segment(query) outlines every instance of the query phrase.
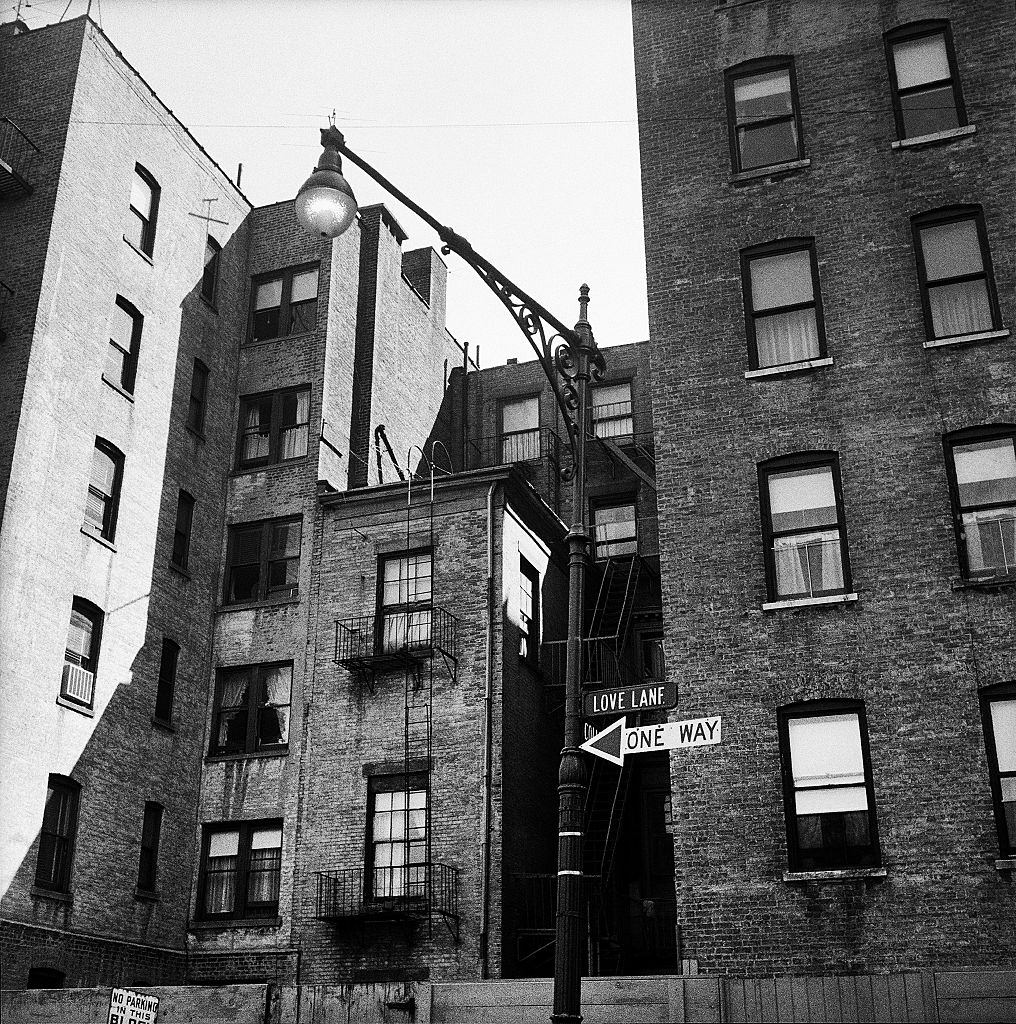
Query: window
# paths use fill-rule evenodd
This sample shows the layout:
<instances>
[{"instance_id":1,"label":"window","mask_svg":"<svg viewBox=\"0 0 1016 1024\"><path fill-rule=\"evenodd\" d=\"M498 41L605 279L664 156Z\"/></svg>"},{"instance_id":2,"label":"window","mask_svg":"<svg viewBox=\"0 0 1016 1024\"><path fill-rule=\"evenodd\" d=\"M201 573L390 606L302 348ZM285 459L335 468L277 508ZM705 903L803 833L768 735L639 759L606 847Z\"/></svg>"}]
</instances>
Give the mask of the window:
<instances>
[{"instance_id":1,"label":"window","mask_svg":"<svg viewBox=\"0 0 1016 1024\"><path fill-rule=\"evenodd\" d=\"M992 267L982 211L979 207L958 207L920 215L912 220L919 281L927 336L934 339L956 337L993 330L1000 324Z\"/></svg>"},{"instance_id":2,"label":"window","mask_svg":"<svg viewBox=\"0 0 1016 1024\"><path fill-rule=\"evenodd\" d=\"M218 674L213 721L211 753L245 753L285 747L288 742L292 673L292 663L221 669Z\"/></svg>"},{"instance_id":3,"label":"window","mask_svg":"<svg viewBox=\"0 0 1016 1024\"><path fill-rule=\"evenodd\" d=\"M146 802L144 806L137 886L138 890L147 893L156 893L158 854L163 812L163 806L154 802Z\"/></svg>"},{"instance_id":4,"label":"window","mask_svg":"<svg viewBox=\"0 0 1016 1024\"><path fill-rule=\"evenodd\" d=\"M638 550L635 506L633 502L623 504L595 507L592 511L595 557L598 561L611 557L637 554Z\"/></svg>"},{"instance_id":5,"label":"window","mask_svg":"<svg viewBox=\"0 0 1016 1024\"><path fill-rule=\"evenodd\" d=\"M607 438L630 436L633 432L631 388L630 383L594 387L592 391L592 413L593 431L596 437Z\"/></svg>"},{"instance_id":6,"label":"window","mask_svg":"<svg viewBox=\"0 0 1016 1024\"><path fill-rule=\"evenodd\" d=\"M187 420L187 426L197 434L203 435L205 422L207 390L209 371L207 366L200 359L194 359Z\"/></svg>"},{"instance_id":7,"label":"window","mask_svg":"<svg viewBox=\"0 0 1016 1024\"><path fill-rule=\"evenodd\" d=\"M770 58L734 68L727 72L727 97L733 165L736 172L775 165L801 159L803 155L794 63L790 58Z\"/></svg>"},{"instance_id":8,"label":"window","mask_svg":"<svg viewBox=\"0 0 1016 1024\"><path fill-rule=\"evenodd\" d=\"M83 598L75 597L73 600L61 684L61 698L88 708L92 707L94 696L94 682L100 648L103 614L99 608Z\"/></svg>"},{"instance_id":9,"label":"window","mask_svg":"<svg viewBox=\"0 0 1016 1024\"><path fill-rule=\"evenodd\" d=\"M272 464L303 457L307 454L309 429L310 393L308 388L243 397L240 404L240 423L238 453L238 467L243 468Z\"/></svg>"},{"instance_id":10,"label":"window","mask_svg":"<svg viewBox=\"0 0 1016 1024\"><path fill-rule=\"evenodd\" d=\"M163 637L154 713L154 718L163 723L170 723L172 719L173 700L178 666L180 648L173 640Z\"/></svg>"},{"instance_id":11,"label":"window","mask_svg":"<svg viewBox=\"0 0 1016 1024\"><path fill-rule=\"evenodd\" d=\"M836 453L808 453L771 461L760 466L760 490L767 571L769 600L805 599L846 592L850 583L838 461Z\"/></svg>"},{"instance_id":12,"label":"window","mask_svg":"<svg viewBox=\"0 0 1016 1024\"><path fill-rule=\"evenodd\" d=\"M370 889L369 896L374 899L416 899L426 896L427 846L427 779L425 773L406 776L371 776L370 781L370 809L368 846Z\"/></svg>"},{"instance_id":13,"label":"window","mask_svg":"<svg viewBox=\"0 0 1016 1024\"><path fill-rule=\"evenodd\" d=\"M1016 428L1006 427L960 431L945 438L954 519L962 574L966 580L980 581L1013 576L1016 572Z\"/></svg>"},{"instance_id":14,"label":"window","mask_svg":"<svg viewBox=\"0 0 1016 1024\"><path fill-rule=\"evenodd\" d=\"M381 567L380 626L378 645L381 653L429 646L431 641L432 597L432 554L428 551L393 556L383 559Z\"/></svg>"},{"instance_id":15,"label":"window","mask_svg":"<svg viewBox=\"0 0 1016 1024\"><path fill-rule=\"evenodd\" d=\"M80 788L73 780L60 775L50 775L42 824L40 831L35 883L37 887L52 891L66 893L70 891L70 885Z\"/></svg>"},{"instance_id":16,"label":"window","mask_svg":"<svg viewBox=\"0 0 1016 1024\"><path fill-rule=\"evenodd\" d=\"M539 395L505 400L501 407L501 430L502 462L507 463L540 459L540 430Z\"/></svg>"},{"instance_id":17,"label":"window","mask_svg":"<svg viewBox=\"0 0 1016 1024\"><path fill-rule=\"evenodd\" d=\"M117 448L102 438L96 438L84 511L84 527L87 532L97 535L110 542L114 540L124 461L124 456Z\"/></svg>"},{"instance_id":18,"label":"window","mask_svg":"<svg viewBox=\"0 0 1016 1024\"><path fill-rule=\"evenodd\" d=\"M654 632L640 635L639 640L639 657L642 675L645 680L655 682L666 682L666 664L663 634Z\"/></svg>"},{"instance_id":19,"label":"window","mask_svg":"<svg viewBox=\"0 0 1016 1024\"><path fill-rule=\"evenodd\" d=\"M316 327L318 283L318 266L292 269L254 279L253 287L252 340L259 341L311 331Z\"/></svg>"},{"instance_id":20,"label":"window","mask_svg":"<svg viewBox=\"0 0 1016 1024\"><path fill-rule=\"evenodd\" d=\"M208 236L206 241L201 289L200 295L208 304L214 308L216 303L216 298L221 247L214 238Z\"/></svg>"},{"instance_id":21,"label":"window","mask_svg":"<svg viewBox=\"0 0 1016 1024\"><path fill-rule=\"evenodd\" d=\"M229 552L227 562L225 597L227 603L265 599L269 597L289 597L298 594L302 521L298 518L276 520L231 527L229 533Z\"/></svg>"},{"instance_id":22,"label":"window","mask_svg":"<svg viewBox=\"0 0 1016 1024\"><path fill-rule=\"evenodd\" d=\"M539 660L540 626L540 577L538 572L529 561L520 555L520 567L519 582L520 586L519 601L520 658L533 665L537 665Z\"/></svg>"},{"instance_id":23,"label":"window","mask_svg":"<svg viewBox=\"0 0 1016 1024\"><path fill-rule=\"evenodd\" d=\"M29 972L25 989L54 989L63 987L65 980L65 972L53 967L32 967Z\"/></svg>"},{"instance_id":24,"label":"window","mask_svg":"<svg viewBox=\"0 0 1016 1024\"><path fill-rule=\"evenodd\" d=\"M886 34L887 55L898 137L902 139L917 138L951 129L966 123L966 119L949 25L945 21L921 23L900 28Z\"/></svg>"},{"instance_id":25,"label":"window","mask_svg":"<svg viewBox=\"0 0 1016 1024\"><path fill-rule=\"evenodd\" d=\"M991 790L999 838L999 849L1002 857L1016 857L1016 684L1009 683L987 689L981 695L982 711Z\"/></svg>"},{"instance_id":26,"label":"window","mask_svg":"<svg viewBox=\"0 0 1016 1024\"><path fill-rule=\"evenodd\" d=\"M178 495L178 502L171 559L171 564L182 570L187 570L195 500L192 495L181 489Z\"/></svg>"},{"instance_id":27,"label":"window","mask_svg":"<svg viewBox=\"0 0 1016 1024\"><path fill-rule=\"evenodd\" d=\"M275 917L278 913L281 867L282 827L280 821L258 821L204 827L204 847L198 903L198 917L208 919Z\"/></svg>"},{"instance_id":28,"label":"window","mask_svg":"<svg viewBox=\"0 0 1016 1024\"><path fill-rule=\"evenodd\" d=\"M825 349L816 252L813 238L787 240L746 250L741 253L742 282L750 362L752 369L785 365L822 357Z\"/></svg>"},{"instance_id":29,"label":"window","mask_svg":"<svg viewBox=\"0 0 1016 1024\"><path fill-rule=\"evenodd\" d=\"M880 859L871 768L864 708L859 702L809 702L780 710L779 724L790 868L800 871L879 866Z\"/></svg>"},{"instance_id":30,"label":"window","mask_svg":"<svg viewBox=\"0 0 1016 1024\"><path fill-rule=\"evenodd\" d=\"M110 335L103 374L104 378L126 393L133 394L135 386L140 342L143 323L143 317L133 305L121 296L117 296L110 324Z\"/></svg>"},{"instance_id":31,"label":"window","mask_svg":"<svg viewBox=\"0 0 1016 1024\"><path fill-rule=\"evenodd\" d=\"M160 192L160 188L154 177L141 165L137 163L132 181L129 210L124 236L127 241L149 257L153 255L156 223Z\"/></svg>"}]
</instances>

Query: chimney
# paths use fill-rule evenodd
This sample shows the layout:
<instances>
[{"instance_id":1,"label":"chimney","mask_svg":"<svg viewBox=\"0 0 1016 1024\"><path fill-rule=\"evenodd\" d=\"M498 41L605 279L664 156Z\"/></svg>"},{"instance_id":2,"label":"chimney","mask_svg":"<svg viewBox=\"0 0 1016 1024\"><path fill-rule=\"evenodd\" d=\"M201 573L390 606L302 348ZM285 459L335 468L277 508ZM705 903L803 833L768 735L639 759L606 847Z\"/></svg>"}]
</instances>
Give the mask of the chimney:
<instances>
[{"instance_id":1,"label":"chimney","mask_svg":"<svg viewBox=\"0 0 1016 1024\"><path fill-rule=\"evenodd\" d=\"M0 24L0 36L5 37L11 37L26 34L30 31L26 23L17 18L13 21Z\"/></svg>"}]
</instances>

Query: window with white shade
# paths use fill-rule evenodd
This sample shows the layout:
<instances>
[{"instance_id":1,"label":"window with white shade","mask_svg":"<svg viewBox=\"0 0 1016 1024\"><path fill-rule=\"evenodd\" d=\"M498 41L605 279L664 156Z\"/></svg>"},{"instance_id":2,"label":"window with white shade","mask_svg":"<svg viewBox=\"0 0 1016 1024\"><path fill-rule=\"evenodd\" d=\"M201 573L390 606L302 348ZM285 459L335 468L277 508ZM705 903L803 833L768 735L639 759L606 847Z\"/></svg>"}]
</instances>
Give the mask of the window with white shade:
<instances>
[{"instance_id":1,"label":"window with white shade","mask_svg":"<svg viewBox=\"0 0 1016 1024\"><path fill-rule=\"evenodd\" d=\"M116 524L124 462L123 453L105 439L96 438L90 471L89 484L85 503L83 529L87 532L111 542L115 539Z\"/></svg>"},{"instance_id":2,"label":"window with white shade","mask_svg":"<svg viewBox=\"0 0 1016 1024\"><path fill-rule=\"evenodd\" d=\"M591 390L592 422L594 435L603 438L625 437L633 434L631 383L595 386Z\"/></svg>"},{"instance_id":3,"label":"window with white shade","mask_svg":"<svg viewBox=\"0 0 1016 1024\"><path fill-rule=\"evenodd\" d=\"M369 859L369 896L375 900L409 900L426 897L428 836L427 831L427 778L425 773L407 776L374 776L370 778Z\"/></svg>"},{"instance_id":4,"label":"window with white shade","mask_svg":"<svg viewBox=\"0 0 1016 1024\"><path fill-rule=\"evenodd\" d=\"M592 519L595 559L600 560L609 558L634 555L638 552L636 510L635 503L631 502L595 506L592 510Z\"/></svg>"},{"instance_id":5,"label":"window with white shade","mask_svg":"<svg viewBox=\"0 0 1016 1024\"><path fill-rule=\"evenodd\" d=\"M815 245L813 239L788 239L780 242L744 250L741 255L742 280L750 362L753 369L793 364L823 356L825 347Z\"/></svg>"},{"instance_id":6,"label":"window with white shade","mask_svg":"<svg viewBox=\"0 0 1016 1024\"><path fill-rule=\"evenodd\" d=\"M137 249L150 257L153 253L157 213L160 194L160 188L154 176L138 163L132 178L128 216L123 237Z\"/></svg>"},{"instance_id":7,"label":"window with white shade","mask_svg":"<svg viewBox=\"0 0 1016 1024\"><path fill-rule=\"evenodd\" d=\"M143 324L143 317L135 307L123 297L118 295L112 311L109 327L109 343L102 375L108 382L129 395L133 395L136 379L140 342Z\"/></svg>"},{"instance_id":8,"label":"window with white shade","mask_svg":"<svg viewBox=\"0 0 1016 1024\"><path fill-rule=\"evenodd\" d=\"M1002 857L1016 857L1016 684L1008 683L988 688L982 692L981 698L989 776L999 840L999 852Z\"/></svg>"},{"instance_id":9,"label":"window with white shade","mask_svg":"<svg viewBox=\"0 0 1016 1024\"><path fill-rule=\"evenodd\" d=\"M779 719L789 857L791 870L825 870L879 865L880 857L874 809L874 797L864 709L859 702L812 702L781 709Z\"/></svg>"},{"instance_id":10,"label":"window with white shade","mask_svg":"<svg viewBox=\"0 0 1016 1024\"><path fill-rule=\"evenodd\" d=\"M508 399L501 404L501 436L502 462L507 463L534 460L540 458L540 432L539 395Z\"/></svg>"},{"instance_id":11,"label":"window with white shade","mask_svg":"<svg viewBox=\"0 0 1016 1024\"><path fill-rule=\"evenodd\" d=\"M766 554L768 595L771 601L805 599L843 593L849 589L849 574L837 459L834 453L809 453L773 460L760 466L760 493Z\"/></svg>"},{"instance_id":12,"label":"window with white shade","mask_svg":"<svg viewBox=\"0 0 1016 1024\"><path fill-rule=\"evenodd\" d=\"M1016 427L986 428L957 432L946 437L946 447L961 568L964 578L971 581L988 581L1016 576Z\"/></svg>"},{"instance_id":13,"label":"window with white shade","mask_svg":"<svg viewBox=\"0 0 1016 1024\"><path fill-rule=\"evenodd\" d=\"M898 135L900 139L919 138L952 129L966 123L964 108L948 22L925 22L902 27L886 34L886 45Z\"/></svg>"},{"instance_id":14,"label":"window with white shade","mask_svg":"<svg viewBox=\"0 0 1016 1024\"><path fill-rule=\"evenodd\" d=\"M727 98L734 171L746 171L798 160L803 154L793 61L788 58L770 58L735 67L727 72Z\"/></svg>"},{"instance_id":15,"label":"window with white shade","mask_svg":"<svg viewBox=\"0 0 1016 1024\"><path fill-rule=\"evenodd\" d=\"M205 827L204 846L198 903L198 916L205 919L252 918L275 917L278 913L281 873L282 825L277 821L235 823Z\"/></svg>"},{"instance_id":16,"label":"window with white shade","mask_svg":"<svg viewBox=\"0 0 1016 1024\"><path fill-rule=\"evenodd\" d=\"M293 268L255 278L252 287L252 311L251 340L260 341L313 331L317 324L317 305L319 278L319 269L316 265Z\"/></svg>"},{"instance_id":17,"label":"window with white shade","mask_svg":"<svg viewBox=\"0 0 1016 1024\"><path fill-rule=\"evenodd\" d=\"M998 327L1000 321L983 213L978 207L958 207L924 214L912 220L918 272L927 336L931 339L944 339L990 331Z\"/></svg>"},{"instance_id":18,"label":"window with white shade","mask_svg":"<svg viewBox=\"0 0 1016 1024\"><path fill-rule=\"evenodd\" d=\"M432 615L432 555L428 550L401 555L389 556L382 559L377 645L379 654L430 647L431 641Z\"/></svg>"}]
</instances>

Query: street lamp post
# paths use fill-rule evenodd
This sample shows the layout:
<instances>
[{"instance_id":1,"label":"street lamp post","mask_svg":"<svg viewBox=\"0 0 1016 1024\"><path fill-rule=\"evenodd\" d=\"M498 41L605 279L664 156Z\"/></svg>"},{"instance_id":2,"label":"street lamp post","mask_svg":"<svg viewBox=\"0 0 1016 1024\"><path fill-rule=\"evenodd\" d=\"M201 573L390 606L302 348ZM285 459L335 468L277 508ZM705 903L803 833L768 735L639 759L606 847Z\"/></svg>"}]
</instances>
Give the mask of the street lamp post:
<instances>
[{"instance_id":1,"label":"street lamp post","mask_svg":"<svg viewBox=\"0 0 1016 1024\"><path fill-rule=\"evenodd\" d=\"M321 238L336 238L352 224L357 210L354 194L341 172L341 155L347 158L434 229L442 241L442 253L454 252L480 276L511 314L531 346L547 378L565 422L572 455L572 465L561 473L571 484L572 501L569 545L569 590L564 743L558 774L559 814L554 1004L551 1020L559 1024L581 1023L581 960L584 919L583 888L583 830L587 773L580 747L582 736L580 677L585 578L590 550L585 507L585 451L588 411L587 386L601 377L606 367L588 320L588 286L581 286L579 321L570 329L474 250L468 241L430 215L345 145L343 134L333 126L321 131L322 154L316 169L299 190L295 203L297 219L307 231Z\"/></svg>"}]
</instances>

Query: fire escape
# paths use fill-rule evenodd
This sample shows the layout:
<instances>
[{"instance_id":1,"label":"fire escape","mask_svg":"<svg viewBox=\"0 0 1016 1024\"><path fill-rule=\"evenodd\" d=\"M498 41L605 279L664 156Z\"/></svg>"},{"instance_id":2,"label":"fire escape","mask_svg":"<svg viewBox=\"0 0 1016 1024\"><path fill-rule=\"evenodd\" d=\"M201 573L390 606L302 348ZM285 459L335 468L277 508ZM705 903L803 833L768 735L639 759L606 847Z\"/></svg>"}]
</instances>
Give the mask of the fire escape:
<instances>
[{"instance_id":1,"label":"fire escape","mask_svg":"<svg viewBox=\"0 0 1016 1024\"><path fill-rule=\"evenodd\" d=\"M34 191L31 180L35 162L39 155L39 149L23 131L7 117L0 116L0 201L13 200L29 195Z\"/></svg>"}]
</instances>

